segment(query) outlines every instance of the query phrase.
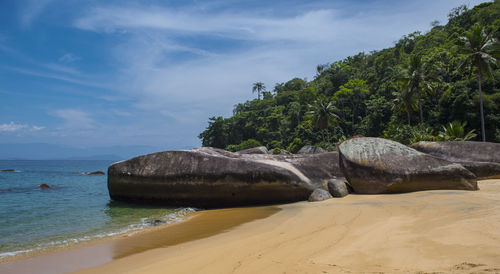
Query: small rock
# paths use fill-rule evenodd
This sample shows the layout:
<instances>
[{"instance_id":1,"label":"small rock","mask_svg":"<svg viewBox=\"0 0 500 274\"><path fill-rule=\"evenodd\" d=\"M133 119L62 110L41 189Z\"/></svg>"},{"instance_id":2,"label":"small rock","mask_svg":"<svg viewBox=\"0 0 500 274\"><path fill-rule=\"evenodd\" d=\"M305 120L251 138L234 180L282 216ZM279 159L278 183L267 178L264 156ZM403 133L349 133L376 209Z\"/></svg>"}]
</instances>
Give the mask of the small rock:
<instances>
[{"instance_id":1,"label":"small rock","mask_svg":"<svg viewBox=\"0 0 500 274\"><path fill-rule=\"evenodd\" d=\"M51 187L47 184L43 183L45 184L40 184L39 187L41 189L51 189Z\"/></svg>"},{"instance_id":2,"label":"small rock","mask_svg":"<svg viewBox=\"0 0 500 274\"><path fill-rule=\"evenodd\" d=\"M311 194L309 197L308 201L311 202L321 201L333 198L331 194L327 191L323 189L315 189Z\"/></svg>"},{"instance_id":3,"label":"small rock","mask_svg":"<svg viewBox=\"0 0 500 274\"><path fill-rule=\"evenodd\" d=\"M327 152L327 151L320 147L308 145L304 145L297 153L298 154L310 154L323 153Z\"/></svg>"},{"instance_id":4,"label":"small rock","mask_svg":"<svg viewBox=\"0 0 500 274\"><path fill-rule=\"evenodd\" d=\"M106 174L102 171L97 171L93 172L87 174L89 175L104 175Z\"/></svg>"},{"instance_id":5,"label":"small rock","mask_svg":"<svg viewBox=\"0 0 500 274\"><path fill-rule=\"evenodd\" d=\"M148 221L147 223L153 226L157 226L162 224L165 223L161 220L156 219L154 220Z\"/></svg>"},{"instance_id":6,"label":"small rock","mask_svg":"<svg viewBox=\"0 0 500 274\"><path fill-rule=\"evenodd\" d=\"M337 179L330 179L327 184L329 193L334 197L343 197L349 194L348 188L345 182Z\"/></svg>"}]
</instances>

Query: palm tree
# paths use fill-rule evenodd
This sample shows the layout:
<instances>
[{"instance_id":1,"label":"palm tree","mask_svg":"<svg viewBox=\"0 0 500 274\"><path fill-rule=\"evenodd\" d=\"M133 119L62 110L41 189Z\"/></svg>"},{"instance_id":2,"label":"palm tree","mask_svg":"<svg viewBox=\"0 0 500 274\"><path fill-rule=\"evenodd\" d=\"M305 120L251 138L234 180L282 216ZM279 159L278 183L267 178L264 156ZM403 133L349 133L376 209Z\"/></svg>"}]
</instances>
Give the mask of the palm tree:
<instances>
[{"instance_id":1,"label":"palm tree","mask_svg":"<svg viewBox=\"0 0 500 274\"><path fill-rule=\"evenodd\" d=\"M428 63L424 63L420 55L410 55L408 64L408 68L402 71L404 75L402 79L406 84L407 93L416 95L416 104L417 104L420 116L420 122L423 123L422 97L427 93L431 93L433 89L431 84L438 79L433 75L435 75L432 70L435 69Z\"/></svg>"},{"instance_id":2,"label":"palm tree","mask_svg":"<svg viewBox=\"0 0 500 274\"><path fill-rule=\"evenodd\" d=\"M265 91L266 87L265 86L262 82L257 82L253 84L252 93L253 93L257 92L258 96L259 101L260 100L260 96L261 92Z\"/></svg>"},{"instance_id":3,"label":"palm tree","mask_svg":"<svg viewBox=\"0 0 500 274\"><path fill-rule=\"evenodd\" d=\"M439 133L436 139L440 141L466 141L471 139L477 136L474 129L468 132L465 132L465 127L467 123L467 122L454 121L445 126L442 126L444 131L440 132Z\"/></svg>"},{"instance_id":4,"label":"palm tree","mask_svg":"<svg viewBox=\"0 0 500 274\"><path fill-rule=\"evenodd\" d=\"M296 121L296 125L299 125L301 121L302 109L302 107L300 103L296 102L291 102L289 105L289 113L292 118L292 119Z\"/></svg>"},{"instance_id":5,"label":"palm tree","mask_svg":"<svg viewBox=\"0 0 500 274\"><path fill-rule=\"evenodd\" d=\"M476 23L476 24L472 26L470 31L466 32L464 37L462 39L463 44L458 45L458 53L464 54L465 57L460 64L459 68L466 66L470 67L471 72L475 66L478 81L480 105L481 125L482 142L486 141L483 104L482 89L482 85L483 75L491 78L493 77L492 66L498 63L499 48L500 48L498 41L492 36L492 33L486 33L485 29L480 25Z\"/></svg>"},{"instance_id":6,"label":"palm tree","mask_svg":"<svg viewBox=\"0 0 500 274\"><path fill-rule=\"evenodd\" d=\"M411 115L412 111L416 111L418 108L416 103L414 94L410 93L408 89L407 88L403 88L400 92L393 92L393 96L395 97L393 106L392 107L392 111L399 112L406 112L407 116L408 123L411 127Z\"/></svg>"},{"instance_id":7,"label":"palm tree","mask_svg":"<svg viewBox=\"0 0 500 274\"><path fill-rule=\"evenodd\" d=\"M329 136L328 127L330 122L338 122L340 119L338 115L333 111L335 110L334 106L330 100L323 96L321 96L314 101L312 105L309 105L310 110L308 113L313 115L313 119L316 124L322 133L323 142L325 142L325 138L324 133L326 130L327 138L326 142L330 148L330 140Z\"/></svg>"}]
</instances>

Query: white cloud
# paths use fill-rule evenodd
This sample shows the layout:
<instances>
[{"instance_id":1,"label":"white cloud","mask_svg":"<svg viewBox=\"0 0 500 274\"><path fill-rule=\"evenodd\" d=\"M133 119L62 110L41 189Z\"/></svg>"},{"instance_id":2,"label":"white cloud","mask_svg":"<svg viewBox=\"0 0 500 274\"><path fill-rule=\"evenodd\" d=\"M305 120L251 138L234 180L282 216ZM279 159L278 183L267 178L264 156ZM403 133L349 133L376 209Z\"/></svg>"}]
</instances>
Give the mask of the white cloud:
<instances>
[{"instance_id":1,"label":"white cloud","mask_svg":"<svg viewBox=\"0 0 500 274\"><path fill-rule=\"evenodd\" d=\"M25 124L17 124L12 121L10 123L6 124L0 124L0 132L17 132L25 130L32 131L38 131L43 129L46 128L42 126L38 126L34 125L32 126Z\"/></svg>"},{"instance_id":2,"label":"white cloud","mask_svg":"<svg viewBox=\"0 0 500 274\"><path fill-rule=\"evenodd\" d=\"M315 65L339 60L353 54L390 47L394 41L415 30L428 30L430 22L436 19L443 21L451 8L460 4L453 0L440 1L426 1L410 4L403 1L397 2L398 8L390 8L378 2L362 10L352 12L319 5L288 15L277 15L264 12L240 10L236 12L218 11L207 12L191 7L177 9L147 5L143 6L98 6L90 9L81 17L75 20L74 26L81 29L119 37L116 41L121 41L111 50L119 68L114 83L121 83L120 91L124 93L124 97L138 99L134 106L148 117L148 123L164 125L155 134L161 135L167 133L174 139L196 136L205 128L208 117L215 115L229 115L234 104L254 97L251 91L252 82L263 81L268 89L272 89L275 83L289 80L294 77L314 77ZM204 41L216 42L216 47Z\"/></svg>"},{"instance_id":3,"label":"white cloud","mask_svg":"<svg viewBox=\"0 0 500 274\"><path fill-rule=\"evenodd\" d=\"M81 59L82 58L78 57L71 53L67 53L63 55L58 59L58 60L63 63L72 63Z\"/></svg>"},{"instance_id":4,"label":"white cloud","mask_svg":"<svg viewBox=\"0 0 500 274\"><path fill-rule=\"evenodd\" d=\"M21 15L21 22L24 27L26 27L30 26L33 21L44 11L47 6L53 2L55 1L53 0L30 0L22 4Z\"/></svg>"},{"instance_id":5,"label":"white cloud","mask_svg":"<svg viewBox=\"0 0 500 274\"><path fill-rule=\"evenodd\" d=\"M87 129L94 128L95 124L94 120L93 120L88 113L77 109L59 109L52 112L53 115L60 118L64 120L63 128L70 129Z\"/></svg>"},{"instance_id":6,"label":"white cloud","mask_svg":"<svg viewBox=\"0 0 500 274\"><path fill-rule=\"evenodd\" d=\"M52 72L48 72L31 69L19 67L7 66L0 66L0 69L4 69L18 73L40 77L58 80L71 83L90 87L103 88L111 88L114 86L102 83L94 79L93 80L85 79L86 77L72 77L75 76L79 76L81 75L78 71L71 68L57 65L53 64L42 64L47 69L53 70ZM59 74L62 72L68 74L73 74L73 76L68 76Z\"/></svg>"}]
</instances>

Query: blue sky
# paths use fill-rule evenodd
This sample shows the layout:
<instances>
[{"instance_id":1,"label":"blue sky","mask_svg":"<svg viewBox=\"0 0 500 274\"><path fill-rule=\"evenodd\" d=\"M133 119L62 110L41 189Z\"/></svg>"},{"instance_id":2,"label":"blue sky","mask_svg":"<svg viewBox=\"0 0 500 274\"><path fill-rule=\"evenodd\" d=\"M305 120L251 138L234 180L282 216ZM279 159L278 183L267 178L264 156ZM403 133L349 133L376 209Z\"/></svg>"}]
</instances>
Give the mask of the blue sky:
<instances>
[{"instance_id":1,"label":"blue sky","mask_svg":"<svg viewBox=\"0 0 500 274\"><path fill-rule=\"evenodd\" d=\"M402 36L417 30L425 32L430 29L430 21L437 20L445 24L449 10L461 4L466 4L470 7L484 1L431 0L411 1L251 1L237 0L161 1L1 0L0 5L0 143L45 143L83 147L148 145L168 149L196 147L200 145L197 135L204 129L210 116L229 116L235 104L256 97L251 92L252 83L262 81L270 90L276 84L296 77L313 79L316 65L336 61L362 51L367 52L389 47Z\"/></svg>"}]
</instances>

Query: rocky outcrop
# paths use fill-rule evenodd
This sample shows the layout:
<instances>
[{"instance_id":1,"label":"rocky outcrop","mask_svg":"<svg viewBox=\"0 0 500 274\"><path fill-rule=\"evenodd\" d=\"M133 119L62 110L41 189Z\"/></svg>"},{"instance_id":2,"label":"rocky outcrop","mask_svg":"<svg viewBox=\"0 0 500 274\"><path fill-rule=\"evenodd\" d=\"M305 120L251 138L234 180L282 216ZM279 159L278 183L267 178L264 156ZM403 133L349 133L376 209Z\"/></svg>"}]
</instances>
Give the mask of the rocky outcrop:
<instances>
[{"instance_id":1,"label":"rocky outcrop","mask_svg":"<svg viewBox=\"0 0 500 274\"><path fill-rule=\"evenodd\" d=\"M315 189L311 194L308 199L309 202L314 202L321 201L333 198L331 194L327 191L323 189Z\"/></svg>"},{"instance_id":2,"label":"rocky outcrop","mask_svg":"<svg viewBox=\"0 0 500 274\"><path fill-rule=\"evenodd\" d=\"M412 145L411 147L417 150L455 163L459 163L476 175L479 179L496 178L500 178L500 143L464 141L454 141L452 142L419 142Z\"/></svg>"},{"instance_id":3,"label":"rocky outcrop","mask_svg":"<svg viewBox=\"0 0 500 274\"><path fill-rule=\"evenodd\" d=\"M92 172L86 174L88 175L104 175L106 174L102 171L96 171Z\"/></svg>"},{"instance_id":4,"label":"rocky outcrop","mask_svg":"<svg viewBox=\"0 0 500 274\"><path fill-rule=\"evenodd\" d=\"M327 183L327 187L330 194L334 197L343 197L349 194L348 188L346 184L343 180L334 179L330 179Z\"/></svg>"},{"instance_id":5,"label":"rocky outcrop","mask_svg":"<svg viewBox=\"0 0 500 274\"><path fill-rule=\"evenodd\" d=\"M13 169L2 169L4 170L0 170L0 172L14 172L17 170Z\"/></svg>"},{"instance_id":6,"label":"rocky outcrop","mask_svg":"<svg viewBox=\"0 0 500 274\"><path fill-rule=\"evenodd\" d=\"M51 189L51 188L48 184L42 183L44 184L40 184L39 187L41 189Z\"/></svg>"},{"instance_id":7,"label":"rocky outcrop","mask_svg":"<svg viewBox=\"0 0 500 274\"><path fill-rule=\"evenodd\" d=\"M476 176L459 164L454 163L425 154L396 142L379 138L363 137L350 139L341 143L339 147L339 163L344 175L356 193L366 194L395 193L425 190L448 189L471 190L478 190Z\"/></svg>"},{"instance_id":8,"label":"rocky outcrop","mask_svg":"<svg viewBox=\"0 0 500 274\"><path fill-rule=\"evenodd\" d=\"M304 145L297 153L298 154L310 154L323 153L327 152L327 151L320 147L308 145Z\"/></svg>"},{"instance_id":9,"label":"rocky outcrop","mask_svg":"<svg viewBox=\"0 0 500 274\"><path fill-rule=\"evenodd\" d=\"M317 188L325 188L328 179L342 177L338 164L338 153L328 153L305 155L273 155L232 153L224 150L205 147L191 150L175 151L168 151L145 155L111 165L108 170L108 187L111 198L115 200L157 203L175 206L187 206L205 208L218 208L218 207L281 203L307 200L312 191Z\"/></svg>"},{"instance_id":10,"label":"rocky outcrop","mask_svg":"<svg viewBox=\"0 0 500 274\"><path fill-rule=\"evenodd\" d=\"M264 146L260 146L258 147L252 148L239 151L236 153L243 154L269 154L269 153L268 149Z\"/></svg>"}]
</instances>

